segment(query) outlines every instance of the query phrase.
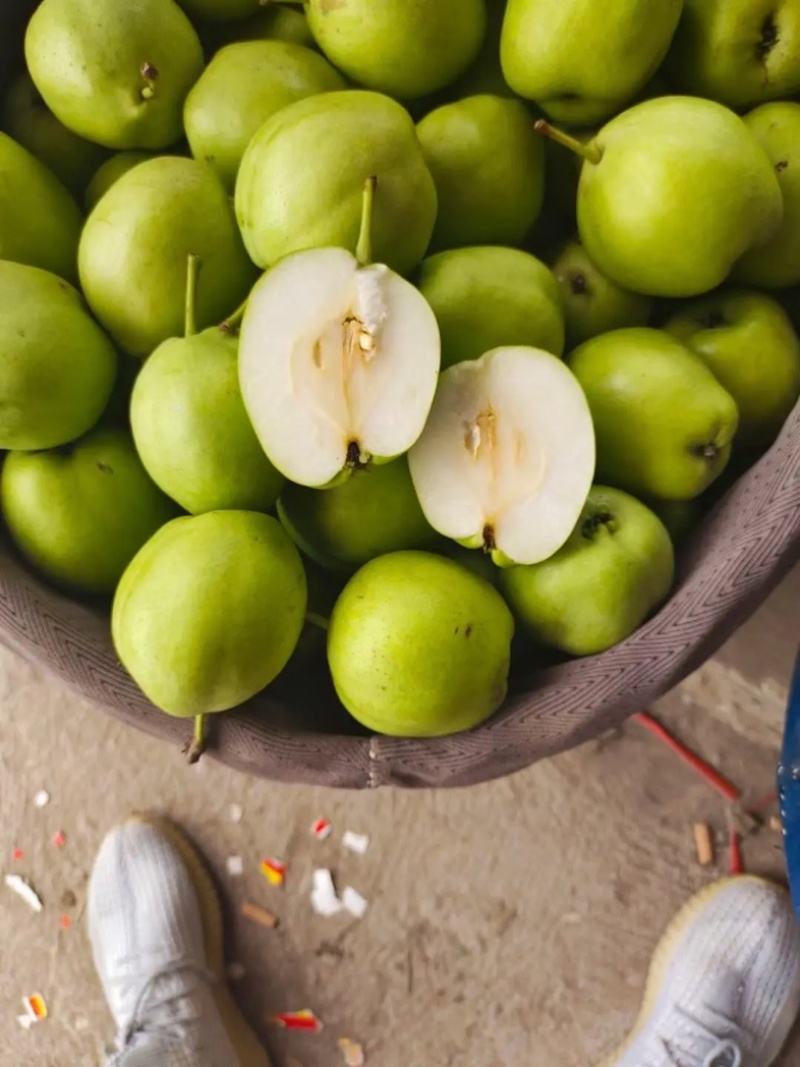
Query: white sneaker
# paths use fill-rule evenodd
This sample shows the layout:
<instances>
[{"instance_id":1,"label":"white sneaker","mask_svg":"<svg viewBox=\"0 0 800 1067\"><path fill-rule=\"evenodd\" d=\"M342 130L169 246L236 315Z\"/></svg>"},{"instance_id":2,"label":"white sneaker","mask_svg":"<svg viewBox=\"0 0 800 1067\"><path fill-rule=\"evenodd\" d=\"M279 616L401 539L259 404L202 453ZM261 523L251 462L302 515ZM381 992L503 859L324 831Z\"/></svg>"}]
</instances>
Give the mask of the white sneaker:
<instances>
[{"instance_id":1,"label":"white sneaker","mask_svg":"<svg viewBox=\"0 0 800 1067\"><path fill-rule=\"evenodd\" d=\"M699 893L676 917L654 954L640 1017L628 1041L601 1067L768 1067L776 1060L800 1011L800 930L787 894L777 886L757 878L741 877L722 880Z\"/></svg>"},{"instance_id":2,"label":"white sneaker","mask_svg":"<svg viewBox=\"0 0 800 1067\"><path fill-rule=\"evenodd\" d=\"M197 853L182 832L165 820L139 816L112 831L105 839L94 866L89 890L88 919L95 964L118 1029L118 1053L111 1064L176 1062L191 1067L269 1067L268 1058L231 999L224 982L222 915L214 885Z\"/></svg>"}]
</instances>

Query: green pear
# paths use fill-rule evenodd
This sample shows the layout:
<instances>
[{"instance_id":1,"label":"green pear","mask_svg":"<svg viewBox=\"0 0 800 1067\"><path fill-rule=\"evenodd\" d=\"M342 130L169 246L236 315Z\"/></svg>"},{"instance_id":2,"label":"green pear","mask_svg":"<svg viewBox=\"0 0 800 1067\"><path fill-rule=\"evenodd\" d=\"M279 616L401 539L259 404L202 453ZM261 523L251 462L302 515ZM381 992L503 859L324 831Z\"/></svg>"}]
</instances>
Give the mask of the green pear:
<instances>
[{"instance_id":1,"label":"green pear","mask_svg":"<svg viewBox=\"0 0 800 1067\"><path fill-rule=\"evenodd\" d=\"M180 157L161 157L139 165L120 177L95 207L85 225L79 248L79 267L82 289L96 317L125 352L147 357L163 340L181 335L184 329L186 264L189 253L199 256L201 266L197 296L197 324L200 329L219 322L244 299L256 275L240 239L231 203L217 175L206 164Z\"/></svg>"},{"instance_id":2,"label":"green pear","mask_svg":"<svg viewBox=\"0 0 800 1067\"><path fill-rule=\"evenodd\" d=\"M204 60L201 43L189 20L173 0L138 0L120 5L113 0L44 0L33 14L25 36L25 55L31 76L48 107L67 128L87 139L112 149L162 149L175 143L182 136L182 107L187 93L202 71Z\"/></svg>"},{"instance_id":3,"label":"green pear","mask_svg":"<svg viewBox=\"0 0 800 1067\"><path fill-rule=\"evenodd\" d=\"M348 583L334 607L328 635L328 660L337 693L351 715L370 730L396 736L434 737L455 733L477 726L497 710L506 696L514 620L502 597L489 583L452 560L425 552L399 552L380 557L365 565Z\"/></svg>"},{"instance_id":4,"label":"green pear","mask_svg":"<svg viewBox=\"0 0 800 1067\"><path fill-rule=\"evenodd\" d=\"M49 168L73 196L81 197L91 177L108 156L107 150L80 137L64 126L47 107L29 75L22 72L12 83L5 96L0 125L18 142Z\"/></svg>"},{"instance_id":5,"label":"green pear","mask_svg":"<svg viewBox=\"0 0 800 1067\"><path fill-rule=\"evenodd\" d=\"M343 78L319 53L295 44L278 41L249 41L230 45L217 52L187 98L184 111L186 134L194 156L209 163L219 175L228 189L233 190L241 159L252 137L268 119L289 104L316 94L346 88Z\"/></svg>"},{"instance_id":6,"label":"green pear","mask_svg":"<svg viewBox=\"0 0 800 1067\"><path fill-rule=\"evenodd\" d=\"M597 476L601 481L629 491L672 500L691 499L705 490L726 467L739 420L736 402L696 355L665 331L643 328L628 328L597 336L574 351L567 362L583 389L593 417L597 448Z\"/></svg>"},{"instance_id":7,"label":"green pear","mask_svg":"<svg viewBox=\"0 0 800 1067\"><path fill-rule=\"evenodd\" d=\"M670 536L660 519L640 501L617 489L594 486L575 529L566 544L550 559L532 566L514 567L501 573L501 589L524 630L538 642L576 656L593 655L605 651L629 637L666 599L674 581L674 553Z\"/></svg>"},{"instance_id":8,"label":"green pear","mask_svg":"<svg viewBox=\"0 0 800 1067\"><path fill-rule=\"evenodd\" d=\"M216 37L219 45L252 40L281 40L311 48L317 47L304 11L271 1L257 13L244 20L235 21L219 26Z\"/></svg>"},{"instance_id":9,"label":"green pear","mask_svg":"<svg viewBox=\"0 0 800 1067\"><path fill-rule=\"evenodd\" d=\"M778 3L773 0L685 0L684 12L667 59L666 68L672 83L678 91L712 98L738 110L744 110L766 101L793 96L800 92L800 14L796 0Z\"/></svg>"},{"instance_id":10,"label":"green pear","mask_svg":"<svg viewBox=\"0 0 800 1067\"><path fill-rule=\"evenodd\" d=\"M116 181L139 164L155 158L154 154L140 151L129 151L116 153L98 168L85 190L84 203L87 212L91 212L102 197Z\"/></svg>"},{"instance_id":11,"label":"green pear","mask_svg":"<svg viewBox=\"0 0 800 1067\"><path fill-rule=\"evenodd\" d=\"M177 508L151 481L141 463L128 431L101 425L76 442L50 450L9 453L3 467L0 494L3 514L12 539L25 558L50 581L73 591L93 595L111 594L132 558L157 529L177 515Z\"/></svg>"},{"instance_id":12,"label":"green pear","mask_svg":"<svg viewBox=\"0 0 800 1067\"><path fill-rule=\"evenodd\" d=\"M536 347L560 356L564 349L564 320L557 283L552 273L541 261L523 251L500 247L482 246L441 252L423 261L418 280L418 287L434 311L441 333L443 370L459 362L476 359L494 348L515 345Z\"/></svg>"},{"instance_id":13,"label":"green pear","mask_svg":"<svg viewBox=\"0 0 800 1067\"><path fill-rule=\"evenodd\" d=\"M767 154L775 170L783 199L784 214L781 226L766 244L745 254L734 269L733 276L738 282L762 288L786 288L800 284L800 104L787 102L763 104L744 117L744 121Z\"/></svg>"},{"instance_id":14,"label":"green pear","mask_svg":"<svg viewBox=\"0 0 800 1067\"><path fill-rule=\"evenodd\" d=\"M150 356L136 379L131 399L130 413L132 433L144 466L157 485L188 512L196 514L217 510L267 511L275 504L284 481L264 454L247 415L238 384L238 339L224 328L214 327L197 334L193 317L198 263L192 256L187 284L187 303L185 337L166 340Z\"/></svg>"},{"instance_id":15,"label":"green pear","mask_svg":"<svg viewBox=\"0 0 800 1067\"><path fill-rule=\"evenodd\" d=\"M605 277L592 262L579 240L572 240L563 247L553 265L553 273L561 289L565 317L567 346L571 349L595 336L625 327L647 325L652 308L652 299L624 289Z\"/></svg>"},{"instance_id":16,"label":"green pear","mask_svg":"<svg viewBox=\"0 0 800 1067\"><path fill-rule=\"evenodd\" d=\"M77 250L82 221L77 205L65 188L43 163L6 134L0 133L0 258L42 268L72 281L77 280Z\"/></svg>"},{"instance_id":17,"label":"green pear","mask_svg":"<svg viewBox=\"0 0 800 1067\"><path fill-rule=\"evenodd\" d=\"M534 100L553 120L584 127L609 119L633 99L655 73L668 50L682 10L683 0L608 0L600 6L590 0L509 0L502 33L501 56L504 77L513 90L526 99Z\"/></svg>"},{"instance_id":18,"label":"green pear","mask_svg":"<svg viewBox=\"0 0 800 1067\"><path fill-rule=\"evenodd\" d=\"M39 269L7 261L0 261L0 336L4 337L0 357L0 449L29 450L47 449L69 443L88 431L100 418L112 392L117 371L117 357L106 335L88 314L79 293L60 278Z\"/></svg>"},{"instance_id":19,"label":"green pear","mask_svg":"<svg viewBox=\"0 0 800 1067\"><path fill-rule=\"evenodd\" d=\"M800 395L800 342L788 316L776 301L762 294L745 291L723 291L688 305L670 319L665 328L699 356L718 381L736 401L740 416L735 448L748 452L763 450L773 442Z\"/></svg>"},{"instance_id":20,"label":"green pear","mask_svg":"<svg viewBox=\"0 0 800 1067\"><path fill-rule=\"evenodd\" d=\"M299 553L275 518L247 511L221 511L176 519L161 528L136 555L122 577L115 596L112 615L112 633L117 655L148 698L165 712L180 718L228 710L253 697L279 674L294 651L303 628L307 596L306 578Z\"/></svg>"},{"instance_id":21,"label":"green pear","mask_svg":"<svg viewBox=\"0 0 800 1067\"><path fill-rule=\"evenodd\" d=\"M781 190L770 160L742 120L722 105L698 98L667 96L640 103L606 124L594 140L585 145L538 121L540 131L570 145L584 160L579 186L577 210L581 241L600 271L623 288L653 296L676 297L699 295L721 285L743 253L768 241L777 230L783 214Z\"/></svg>"},{"instance_id":22,"label":"green pear","mask_svg":"<svg viewBox=\"0 0 800 1067\"><path fill-rule=\"evenodd\" d=\"M375 262L384 263L400 274L410 273L421 261L429 245L437 210L436 189L421 152L413 123L405 109L388 97L372 92L344 91L317 95L287 106L266 122L253 138L243 158L236 185L236 213L247 250L255 263L264 269L293 252L332 245L355 251L361 225L364 183L370 176L377 176L372 242Z\"/></svg>"},{"instance_id":23,"label":"green pear","mask_svg":"<svg viewBox=\"0 0 800 1067\"><path fill-rule=\"evenodd\" d=\"M218 21L223 22L244 19L257 13L262 4L262 0L178 0L179 4L191 19L206 20L212 22Z\"/></svg>"},{"instance_id":24,"label":"green pear","mask_svg":"<svg viewBox=\"0 0 800 1067\"><path fill-rule=\"evenodd\" d=\"M334 569L355 568L378 556L405 549L426 548L437 536L425 519L416 497L406 459L403 457L387 464L375 465L357 472L337 486L323 490L312 489L290 483L286 485L279 500L278 511L282 523L300 549L320 565Z\"/></svg>"},{"instance_id":25,"label":"green pear","mask_svg":"<svg viewBox=\"0 0 800 1067\"><path fill-rule=\"evenodd\" d=\"M544 147L534 132L530 114L520 101L484 94L442 106L429 114L418 124L417 130L423 153L436 185L439 207L432 244L438 249L484 244L519 245L540 214L544 193Z\"/></svg>"},{"instance_id":26,"label":"green pear","mask_svg":"<svg viewBox=\"0 0 800 1067\"><path fill-rule=\"evenodd\" d=\"M353 82L400 99L414 99L428 95L454 82L477 57L484 39L487 21L485 0L382 0L379 4L372 0L307 0L306 12L312 33L325 55Z\"/></svg>"}]
</instances>

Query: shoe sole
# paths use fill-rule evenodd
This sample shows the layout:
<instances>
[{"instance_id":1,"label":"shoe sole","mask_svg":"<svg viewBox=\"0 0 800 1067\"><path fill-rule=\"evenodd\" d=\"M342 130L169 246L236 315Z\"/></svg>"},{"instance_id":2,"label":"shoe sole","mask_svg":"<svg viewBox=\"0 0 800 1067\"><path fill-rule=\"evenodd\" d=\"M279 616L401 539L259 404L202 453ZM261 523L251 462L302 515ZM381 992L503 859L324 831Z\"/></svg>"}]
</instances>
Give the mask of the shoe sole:
<instances>
[{"instance_id":1,"label":"shoe sole","mask_svg":"<svg viewBox=\"0 0 800 1067\"><path fill-rule=\"evenodd\" d=\"M238 1057L238 1067L271 1067L271 1063L257 1036L247 1023L228 990L226 981L224 947L224 925L219 895L202 857L187 835L177 826L164 817L145 815L135 815L130 821L151 824L166 838L179 854L187 870L196 894L202 922L207 967L219 979L213 988L213 994L229 1039Z\"/></svg>"},{"instance_id":2,"label":"shoe sole","mask_svg":"<svg viewBox=\"0 0 800 1067\"><path fill-rule=\"evenodd\" d=\"M711 901L734 882L739 883L744 880L768 885L773 889L781 889L773 883L755 876L741 875L718 880L702 890L689 901L672 921L660 941L653 955L648 973L642 1005L638 1018L631 1032L615 1052L601 1062L599 1067L615 1067L647 1025L656 1005L669 966L687 930ZM775 1060L761 1066L769 1067Z\"/></svg>"}]
</instances>

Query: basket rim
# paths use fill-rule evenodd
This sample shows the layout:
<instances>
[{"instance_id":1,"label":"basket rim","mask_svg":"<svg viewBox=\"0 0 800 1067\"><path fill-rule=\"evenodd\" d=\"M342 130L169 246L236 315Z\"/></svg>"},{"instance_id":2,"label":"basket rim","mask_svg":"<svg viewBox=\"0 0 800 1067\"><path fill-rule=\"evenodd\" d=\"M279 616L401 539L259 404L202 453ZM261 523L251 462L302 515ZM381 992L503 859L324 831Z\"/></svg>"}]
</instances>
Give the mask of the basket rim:
<instances>
[{"instance_id":1,"label":"basket rim","mask_svg":"<svg viewBox=\"0 0 800 1067\"><path fill-rule=\"evenodd\" d=\"M364 737L287 729L292 708L267 690L245 705L215 717L210 755L231 767L271 780L361 788L391 784L408 787L468 785L506 775L598 735L668 690L710 656L758 606L800 557L800 402L773 447L734 484L690 540L680 558L677 585L668 603L629 639L604 653L534 672L517 686L498 713L473 731L435 739ZM177 745L187 743L192 724L161 713L139 691L114 654L106 614L54 592L24 567L5 543L0 543L0 642L53 675L112 716Z\"/></svg>"}]
</instances>

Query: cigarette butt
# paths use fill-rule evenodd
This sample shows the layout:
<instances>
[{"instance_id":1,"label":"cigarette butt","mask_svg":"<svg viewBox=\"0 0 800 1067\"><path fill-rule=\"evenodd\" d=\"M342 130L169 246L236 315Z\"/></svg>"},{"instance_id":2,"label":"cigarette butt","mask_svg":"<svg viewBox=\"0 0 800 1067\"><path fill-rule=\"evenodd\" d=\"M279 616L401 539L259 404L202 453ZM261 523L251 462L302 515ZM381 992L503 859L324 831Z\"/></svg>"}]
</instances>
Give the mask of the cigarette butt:
<instances>
[{"instance_id":1,"label":"cigarette butt","mask_svg":"<svg viewBox=\"0 0 800 1067\"><path fill-rule=\"evenodd\" d=\"M256 905L245 902L241 908L241 914L246 917L267 928L274 929L278 924L278 918L271 912Z\"/></svg>"},{"instance_id":2,"label":"cigarette butt","mask_svg":"<svg viewBox=\"0 0 800 1067\"><path fill-rule=\"evenodd\" d=\"M774 814L770 819L769 823L770 829L776 832L781 832L783 827L782 826L782 822L780 817Z\"/></svg>"},{"instance_id":3,"label":"cigarette butt","mask_svg":"<svg viewBox=\"0 0 800 1067\"><path fill-rule=\"evenodd\" d=\"M693 826L696 851L698 861L701 866L709 866L713 864L714 860L714 846L710 827L704 823L698 823Z\"/></svg>"}]
</instances>

